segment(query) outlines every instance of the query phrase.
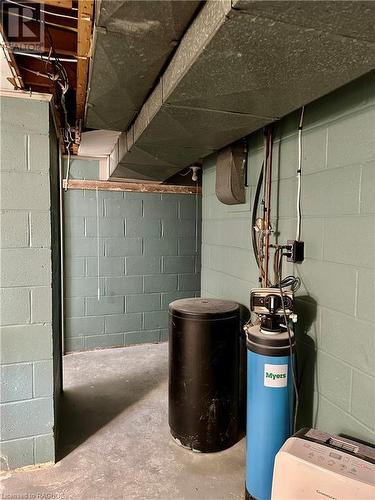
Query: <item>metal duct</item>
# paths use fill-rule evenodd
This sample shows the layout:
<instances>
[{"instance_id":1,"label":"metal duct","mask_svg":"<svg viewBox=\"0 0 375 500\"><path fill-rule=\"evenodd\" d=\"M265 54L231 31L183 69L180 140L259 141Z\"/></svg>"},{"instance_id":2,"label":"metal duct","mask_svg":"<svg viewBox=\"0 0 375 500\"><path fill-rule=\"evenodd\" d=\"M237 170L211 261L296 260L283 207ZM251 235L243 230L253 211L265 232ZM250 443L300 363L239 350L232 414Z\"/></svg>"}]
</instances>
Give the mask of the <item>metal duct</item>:
<instances>
[{"instance_id":1,"label":"metal duct","mask_svg":"<svg viewBox=\"0 0 375 500\"><path fill-rule=\"evenodd\" d=\"M199 0L174 1L170 0L101 0L98 7L94 31L94 53L91 65L86 117L86 126L90 128L124 131L141 107L159 75L168 58L178 43L200 4Z\"/></svg>"},{"instance_id":2,"label":"metal duct","mask_svg":"<svg viewBox=\"0 0 375 500\"><path fill-rule=\"evenodd\" d=\"M358 1L318 2L313 1L295 2L227 0L218 1L208 0L182 39L180 45L158 84L142 108L141 112L128 131L120 139L127 147L119 159L122 165L137 164L145 174L160 164L174 166L178 170L213 152L218 150L280 117L326 94L375 68L375 24L368 22L375 17L375 2Z\"/></svg>"}]
</instances>

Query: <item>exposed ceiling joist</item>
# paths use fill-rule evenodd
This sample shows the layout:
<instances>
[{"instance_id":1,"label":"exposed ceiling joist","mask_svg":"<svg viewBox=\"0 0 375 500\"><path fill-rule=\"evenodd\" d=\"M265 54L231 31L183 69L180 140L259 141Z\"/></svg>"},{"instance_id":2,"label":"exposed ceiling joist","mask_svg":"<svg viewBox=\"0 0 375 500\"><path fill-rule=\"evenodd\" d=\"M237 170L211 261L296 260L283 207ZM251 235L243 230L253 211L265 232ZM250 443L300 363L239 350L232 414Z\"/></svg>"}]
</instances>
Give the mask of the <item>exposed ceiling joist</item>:
<instances>
[{"instance_id":1,"label":"exposed ceiling joist","mask_svg":"<svg viewBox=\"0 0 375 500\"><path fill-rule=\"evenodd\" d=\"M90 48L94 0L46 0L42 1L30 0L1 0L4 28L7 32L10 43L6 45L13 60L6 58L13 73L13 78L2 78L2 88L11 81L17 88L26 88L29 92L48 93L53 94L61 125L67 132L62 135L70 138L64 146L76 153L80 138L81 122L76 120L83 117L87 81L88 65L87 59ZM10 30L16 21L22 26L27 23L27 29ZM80 79L79 93L76 100L77 84L77 72ZM18 84L14 76L17 66L20 78ZM80 116L76 116L77 106Z\"/></svg>"},{"instance_id":2,"label":"exposed ceiling joist","mask_svg":"<svg viewBox=\"0 0 375 500\"><path fill-rule=\"evenodd\" d=\"M71 9L72 7L72 0L43 0L42 4L60 8ZM40 3L40 1L38 0L31 0L31 2L36 3ZM79 0L80 3L81 0Z\"/></svg>"},{"instance_id":3,"label":"exposed ceiling joist","mask_svg":"<svg viewBox=\"0 0 375 500\"><path fill-rule=\"evenodd\" d=\"M90 52L91 46L92 22L93 20L94 0L80 0L78 3L78 28L77 51L78 62L77 63L77 78L76 101L76 119L82 119L84 115L89 64L88 57Z\"/></svg>"},{"instance_id":4,"label":"exposed ceiling joist","mask_svg":"<svg viewBox=\"0 0 375 500\"><path fill-rule=\"evenodd\" d=\"M26 89L32 87L30 88L39 87L44 87L48 89L49 89L51 85L48 82L44 83L39 80L31 77L27 79L24 79L24 84L26 88Z\"/></svg>"},{"instance_id":5,"label":"exposed ceiling joist","mask_svg":"<svg viewBox=\"0 0 375 500\"><path fill-rule=\"evenodd\" d=\"M65 49L58 47L55 46L54 49L55 53L60 56L71 56L77 58L77 54L76 50L66 49ZM49 53L50 48L51 47L46 44L47 45L42 46L41 49L44 52Z\"/></svg>"}]
</instances>

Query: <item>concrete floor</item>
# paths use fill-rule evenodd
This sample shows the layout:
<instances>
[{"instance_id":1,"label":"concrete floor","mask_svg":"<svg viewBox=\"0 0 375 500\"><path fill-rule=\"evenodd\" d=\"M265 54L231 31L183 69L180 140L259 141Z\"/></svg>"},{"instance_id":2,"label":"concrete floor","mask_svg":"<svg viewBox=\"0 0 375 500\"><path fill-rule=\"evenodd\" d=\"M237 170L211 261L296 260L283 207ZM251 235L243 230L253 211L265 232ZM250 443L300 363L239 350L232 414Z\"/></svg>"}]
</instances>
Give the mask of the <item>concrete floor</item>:
<instances>
[{"instance_id":1,"label":"concrete floor","mask_svg":"<svg viewBox=\"0 0 375 500\"><path fill-rule=\"evenodd\" d=\"M4 473L2 480L2 498L104 498L182 500L215 500L244 499L244 440L228 450L213 454L194 453L178 446L170 436L167 420L167 343L87 352L67 355L64 359L64 376L65 384L60 461L55 465L47 468Z\"/></svg>"}]
</instances>

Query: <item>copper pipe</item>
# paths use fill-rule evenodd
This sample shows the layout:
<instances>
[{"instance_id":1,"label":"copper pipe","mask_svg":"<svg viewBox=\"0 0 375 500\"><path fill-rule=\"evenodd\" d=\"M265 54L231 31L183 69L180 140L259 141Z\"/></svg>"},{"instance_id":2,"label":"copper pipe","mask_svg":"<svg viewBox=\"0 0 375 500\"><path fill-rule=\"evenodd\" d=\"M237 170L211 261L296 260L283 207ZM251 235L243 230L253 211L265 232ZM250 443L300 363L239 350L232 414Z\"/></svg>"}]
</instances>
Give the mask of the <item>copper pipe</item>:
<instances>
[{"instance_id":1,"label":"copper pipe","mask_svg":"<svg viewBox=\"0 0 375 500\"><path fill-rule=\"evenodd\" d=\"M268 287L265 279L264 264L264 234L266 214L266 208L265 201L266 197L267 171L267 159L268 155L267 144L267 127L264 130L264 158L263 163L264 167L263 184L263 197L261 202L262 206L262 216L260 228L259 243L259 266L261 273L262 287Z\"/></svg>"},{"instance_id":2,"label":"copper pipe","mask_svg":"<svg viewBox=\"0 0 375 500\"><path fill-rule=\"evenodd\" d=\"M264 227L265 233L264 256L265 262L264 269L265 273L264 282L264 286L268 287L269 281L269 249L270 231L271 223L270 225L271 205L271 194L272 172L272 158L273 136L273 129L272 124L267 127L267 140L266 144L267 160L266 166L265 187L265 206L264 210L265 212Z\"/></svg>"}]
</instances>

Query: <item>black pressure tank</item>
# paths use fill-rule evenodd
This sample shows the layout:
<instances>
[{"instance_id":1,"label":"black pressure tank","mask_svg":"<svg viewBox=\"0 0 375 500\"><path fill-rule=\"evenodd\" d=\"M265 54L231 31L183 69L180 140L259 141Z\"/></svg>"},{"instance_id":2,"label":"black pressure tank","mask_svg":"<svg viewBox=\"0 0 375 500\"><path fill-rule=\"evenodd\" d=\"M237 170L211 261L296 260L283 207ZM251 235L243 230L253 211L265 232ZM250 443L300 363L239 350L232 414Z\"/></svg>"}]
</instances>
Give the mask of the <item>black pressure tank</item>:
<instances>
[{"instance_id":1,"label":"black pressure tank","mask_svg":"<svg viewBox=\"0 0 375 500\"><path fill-rule=\"evenodd\" d=\"M199 452L215 452L226 449L236 443L243 436L245 407L243 399L245 383L245 339L242 333L239 304L227 300L194 298L174 301L169 306L169 423L172 436L183 446Z\"/></svg>"}]
</instances>

